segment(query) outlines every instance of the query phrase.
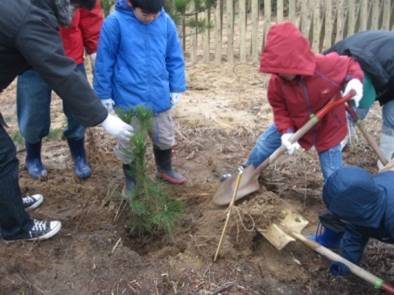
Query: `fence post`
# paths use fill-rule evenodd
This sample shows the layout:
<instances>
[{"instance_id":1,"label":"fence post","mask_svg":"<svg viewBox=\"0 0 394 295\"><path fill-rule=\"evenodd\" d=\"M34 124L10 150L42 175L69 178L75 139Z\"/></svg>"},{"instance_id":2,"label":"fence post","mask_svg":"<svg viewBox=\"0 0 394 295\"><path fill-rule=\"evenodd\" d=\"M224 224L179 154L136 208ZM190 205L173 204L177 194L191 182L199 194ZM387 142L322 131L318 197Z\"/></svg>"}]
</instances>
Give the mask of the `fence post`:
<instances>
[{"instance_id":1,"label":"fence post","mask_svg":"<svg viewBox=\"0 0 394 295\"><path fill-rule=\"evenodd\" d=\"M282 22L283 20L283 0L277 0L276 3L277 1L276 5L277 3L276 12L276 18L277 22Z\"/></svg>"},{"instance_id":2,"label":"fence post","mask_svg":"<svg viewBox=\"0 0 394 295\"><path fill-rule=\"evenodd\" d=\"M234 62L234 12L234 5L233 0L226 0L227 23L227 60L230 64Z\"/></svg>"},{"instance_id":3,"label":"fence post","mask_svg":"<svg viewBox=\"0 0 394 295\"><path fill-rule=\"evenodd\" d=\"M209 15L210 9L206 8L205 12L204 13L204 19L203 38L203 62L205 63L209 63L210 56L209 35Z\"/></svg>"},{"instance_id":4,"label":"fence post","mask_svg":"<svg viewBox=\"0 0 394 295\"><path fill-rule=\"evenodd\" d=\"M293 23L298 26L298 24L296 24L296 0L289 0L288 5L289 5L288 10L289 8L289 20Z\"/></svg>"},{"instance_id":5,"label":"fence post","mask_svg":"<svg viewBox=\"0 0 394 295\"><path fill-rule=\"evenodd\" d=\"M221 15L222 1L224 0L217 0L216 4L215 13L215 61L216 65L221 63L222 55L222 19Z\"/></svg>"},{"instance_id":6,"label":"fence post","mask_svg":"<svg viewBox=\"0 0 394 295\"><path fill-rule=\"evenodd\" d=\"M371 25L371 29L375 30L378 29L379 25L380 7L380 0L374 0L372 6L372 14Z\"/></svg>"},{"instance_id":7,"label":"fence post","mask_svg":"<svg viewBox=\"0 0 394 295\"><path fill-rule=\"evenodd\" d=\"M192 12L192 16L195 20L195 27L192 27L192 40L191 57L191 61L193 64L197 62L198 41L198 25L197 27L198 19L198 15L196 9L195 2L193 1L191 2L191 6L190 8Z\"/></svg>"},{"instance_id":8,"label":"fence post","mask_svg":"<svg viewBox=\"0 0 394 295\"><path fill-rule=\"evenodd\" d=\"M313 32L312 47L315 52L319 52L320 50L320 37L321 25L320 6L320 0L316 0L318 1L314 1L313 20Z\"/></svg>"},{"instance_id":9,"label":"fence post","mask_svg":"<svg viewBox=\"0 0 394 295\"><path fill-rule=\"evenodd\" d=\"M310 35L311 17L310 13L308 12L310 11L309 2L308 0L301 0L301 30L305 37L309 39Z\"/></svg>"},{"instance_id":10,"label":"fence post","mask_svg":"<svg viewBox=\"0 0 394 295\"><path fill-rule=\"evenodd\" d=\"M239 16L240 36L240 62L245 64L246 60L246 0L239 0Z\"/></svg>"},{"instance_id":11,"label":"fence post","mask_svg":"<svg viewBox=\"0 0 394 295\"><path fill-rule=\"evenodd\" d=\"M349 36L355 33L355 5L354 0L347 0L348 4L348 20L347 35L345 36Z\"/></svg>"},{"instance_id":12,"label":"fence post","mask_svg":"<svg viewBox=\"0 0 394 295\"><path fill-rule=\"evenodd\" d=\"M337 21L336 32L335 42L337 42L343 39L344 31L344 26L345 22L344 21L345 15L344 4L344 0L337 0L336 3L337 14L336 17Z\"/></svg>"},{"instance_id":13,"label":"fence post","mask_svg":"<svg viewBox=\"0 0 394 295\"><path fill-rule=\"evenodd\" d=\"M263 48L265 45L265 41L266 35L268 30L271 25L271 8L272 8L271 4L271 0L264 0L264 13L263 30L262 41L261 43Z\"/></svg>"},{"instance_id":14,"label":"fence post","mask_svg":"<svg viewBox=\"0 0 394 295\"><path fill-rule=\"evenodd\" d=\"M251 0L251 7L252 27L251 41L252 51L252 60L253 62L257 62L259 57L259 46L261 46L258 41L259 40L258 35L259 15L259 0Z\"/></svg>"},{"instance_id":15,"label":"fence post","mask_svg":"<svg viewBox=\"0 0 394 295\"><path fill-rule=\"evenodd\" d=\"M383 15L382 28L386 30L390 30L390 26L391 12L391 1L389 0L384 0L383 9Z\"/></svg>"},{"instance_id":16,"label":"fence post","mask_svg":"<svg viewBox=\"0 0 394 295\"><path fill-rule=\"evenodd\" d=\"M323 49L328 49L332 44L333 23L332 10L332 0L326 0L325 13L325 29L324 36Z\"/></svg>"},{"instance_id":17,"label":"fence post","mask_svg":"<svg viewBox=\"0 0 394 295\"><path fill-rule=\"evenodd\" d=\"M368 13L368 0L361 0L360 7L360 22L359 31L364 31L367 29L368 19L369 14Z\"/></svg>"}]
</instances>

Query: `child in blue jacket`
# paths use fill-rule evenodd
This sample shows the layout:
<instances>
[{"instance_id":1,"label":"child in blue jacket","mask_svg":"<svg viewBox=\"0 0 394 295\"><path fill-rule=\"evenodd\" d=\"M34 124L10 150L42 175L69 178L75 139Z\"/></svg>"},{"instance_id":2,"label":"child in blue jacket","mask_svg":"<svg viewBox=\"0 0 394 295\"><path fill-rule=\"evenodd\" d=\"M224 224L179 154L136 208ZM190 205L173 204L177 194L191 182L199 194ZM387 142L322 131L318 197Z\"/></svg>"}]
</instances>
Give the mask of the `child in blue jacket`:
<instances>
[{"instance_id":1,"label":"child in blue jacket","mask_svg":"<svg viewBox=\"0 0 394 295\"><path fill-rule=\"evenodd\" d=\"M151 110L154 114L153 126L150 135L153 145L154 154L159 177L172 184L182 184L186 182L186 178L174 170L171 163L172 148L175 144L175 132L170 110L177 102L186 88L184 59L174 22L163 8L163 0L118 0L115 7L115 11L108 16L104 23L101 33L97 52L96 67L94 78L94 89L104 105L111 112L114 106L127 111L141 105ZM126 193L130 193L134 189L135 179L130 173L133 162L128 143L118 141L115 153L122 162L125 175Z\"/></svg>"},{"instance_id":2,"label":"child in blue jacket","mask_svg":"<svg viewBox=\"0 0 394 295\"><path fill-rule=\"evenodd\" d=\"M370 237L387 243L394 244L394 171L388 171L375 175L371 175L367 170L357 167L348 166L339 169L330 176L324 186L323 191L323 199L329 211L342 220L345 224L345 231L340 243L340 252L343 257L356 264L360 262L365 247ZM351 272L343 263L335 262L331 265L330 270L333 275L345 275Z\"/></svg>"}]
</instances>

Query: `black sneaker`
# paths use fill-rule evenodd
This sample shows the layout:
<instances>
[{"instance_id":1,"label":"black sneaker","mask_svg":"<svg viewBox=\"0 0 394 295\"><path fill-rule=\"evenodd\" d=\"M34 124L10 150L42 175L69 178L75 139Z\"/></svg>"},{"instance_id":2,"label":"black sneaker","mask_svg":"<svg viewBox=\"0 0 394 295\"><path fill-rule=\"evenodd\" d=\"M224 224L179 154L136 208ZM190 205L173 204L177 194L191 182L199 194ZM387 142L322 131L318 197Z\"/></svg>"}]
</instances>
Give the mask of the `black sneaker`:
<instances>
[{"instance_id":1,"label":"black sneaker","mask_svg":"<svg viewBox=\"0 0 394 295\"><path fill-rule=\"evenodd\" d=\"M35 195L23 197L22 199L23 205L26 210L29 210L37 208L40 204L41 205L44 199L42 195L40 194L35 194Z\"/></svg>"},{"instance_id":2,"label":"black sneaker","mask_svg":"<svg viewBox=\"0 0 394 295\"><path fill-rule=\"evenodd\" d=\"M22 234L15 238L5 239L5 242L11 242L21 240L30 241L39 240L43 240L51 238L59 232L62 226L60 221L53 221L39 220L33 219L33 223L30 229L26 232Z\"/></svg>"}]
</instances>

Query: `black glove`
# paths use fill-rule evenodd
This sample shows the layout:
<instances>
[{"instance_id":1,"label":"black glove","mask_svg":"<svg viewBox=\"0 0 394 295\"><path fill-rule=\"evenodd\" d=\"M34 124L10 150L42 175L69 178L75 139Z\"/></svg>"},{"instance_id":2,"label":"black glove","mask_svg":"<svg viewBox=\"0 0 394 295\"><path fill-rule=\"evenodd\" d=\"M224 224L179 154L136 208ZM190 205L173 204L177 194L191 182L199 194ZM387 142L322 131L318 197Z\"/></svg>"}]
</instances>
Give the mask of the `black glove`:
<instances>
[{"instance_id":1,"label":"black glove","mask_svg":"<svg viewBox=\"0 0 394 295\"><path fill-rule=\"evenodd\" d=\"M345 227L346 225L337 217L333 214L328 211L319 215L319 219L321 224L326 228L328 228L337 233L341 233L345 232L346 228Z\"/></svg>"}]
</instances>

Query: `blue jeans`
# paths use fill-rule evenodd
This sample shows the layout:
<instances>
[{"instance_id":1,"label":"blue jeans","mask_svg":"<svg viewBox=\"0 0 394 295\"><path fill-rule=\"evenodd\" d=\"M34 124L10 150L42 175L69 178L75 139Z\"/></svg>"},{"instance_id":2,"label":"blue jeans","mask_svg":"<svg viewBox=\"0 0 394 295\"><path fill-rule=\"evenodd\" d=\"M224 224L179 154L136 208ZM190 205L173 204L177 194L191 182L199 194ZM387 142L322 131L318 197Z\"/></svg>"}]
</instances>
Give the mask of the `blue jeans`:
<instances>
[{"instance_id":1,"label":"blue jeans","mask_svg":"<svg viewBox=\"0 0 394 295\"><path fill-rule=\"evenodd\" d=\"M262 162L270 156L275 150L281 146L281 135L274 124L272 124L259 136L254 147L250 153L246 162L246 165L252 165L255 167L259 166ZM320 164L323 176L325 181L333 172L342 166L342 154L340 148L339 144L323 152L320 152L319 155Z\"/></svg>"},{"instance_id":2,"label":"blue jeans","mask_svg":"<svg viewBox=\"0 0 394 295\"><path fill-rule=\"evenodd\" d=\"M383 105L382 110L382 133L390 136L394 136L394 100L389 101ZM360 119L362 120L367 116L369 109L370 108L357 108L356 111Z\"/></svg>"},{"instance_id":3,"label":"blue jeans","mask_svg":"<svg viewBox=\"0 0 394 295\"><path fill-rule=\"evenodd\" d=\"M49 86L35 70L28 70L19 76L17 82L17 112L19 129L21 134L28 143L36 143L49 134L50 124L50 116L51 90ZM79 140L83 138L85 133L85 128L79 123L74 115L68 111L63 101L63 110L67 118L68 125L64 132L64 136L69 139ZM85 69L83 63L78 66L79 71L86 77Z\"/></svg>"}]
</instances>

